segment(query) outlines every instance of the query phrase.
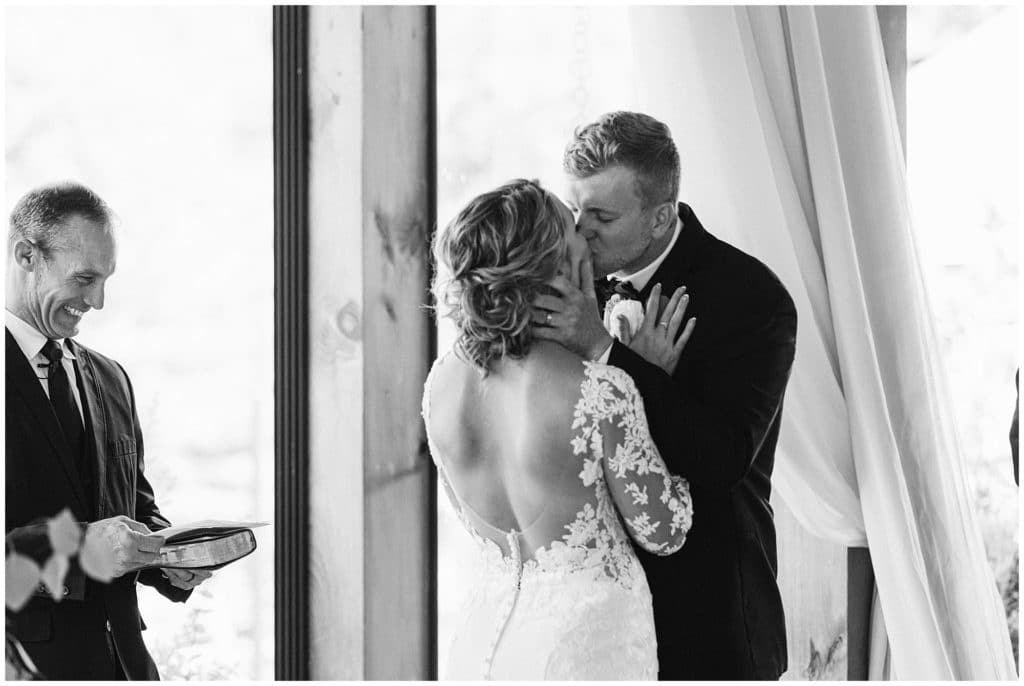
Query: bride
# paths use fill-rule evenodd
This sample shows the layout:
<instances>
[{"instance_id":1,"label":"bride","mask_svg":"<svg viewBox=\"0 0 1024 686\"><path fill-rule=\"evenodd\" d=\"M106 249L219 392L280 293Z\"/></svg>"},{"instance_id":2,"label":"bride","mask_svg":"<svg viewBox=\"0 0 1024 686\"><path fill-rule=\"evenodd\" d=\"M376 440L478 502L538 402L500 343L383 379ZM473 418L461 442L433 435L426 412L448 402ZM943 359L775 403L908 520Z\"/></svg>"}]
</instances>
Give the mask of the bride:
<instances>
[{"instance_id":1,"label":"bride","mask_svg":"<svg viewBox=\"0 0 1024 686\"><path fill-rule=\"evenodd\" d=\"M459 621L444 679L657 679L658 667L651 593L630 541L652 553L666 556L680 549L691 523L692 509L687 481L670 475L648 432L642 401L630 377L618 368L586 361L555 343L530 338L531 301L560 270L580 284L579 264L587 249L567 207L533 181L516 180L472 200L435 239L434 252L440 275L433 285L437 304L458 327L455 349L436 361L424 387L423 414L431 450L442 483L467 532L479 543L484 571Z\"/></svg>"}]
</instances>

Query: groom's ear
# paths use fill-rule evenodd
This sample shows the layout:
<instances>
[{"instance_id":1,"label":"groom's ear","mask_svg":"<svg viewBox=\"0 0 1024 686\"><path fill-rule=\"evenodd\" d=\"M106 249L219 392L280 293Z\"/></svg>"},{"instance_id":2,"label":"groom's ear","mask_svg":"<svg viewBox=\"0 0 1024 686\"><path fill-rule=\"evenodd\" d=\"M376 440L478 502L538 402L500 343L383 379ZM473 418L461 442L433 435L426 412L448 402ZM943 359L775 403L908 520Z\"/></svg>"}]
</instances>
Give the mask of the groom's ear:
<instances>
[{"instance_id":1,"label":"groom's ear","mask_svg":"<svg viewBox=\"0 0 1024 686\"><path fill-rule=\"evenodd\" d=\"M670 202L660 203L655 209L653 217L654 221L653 232L654 239L660 239L667 233L672 231L678 218L675 204Z\"/></svg>"}]
</instances>

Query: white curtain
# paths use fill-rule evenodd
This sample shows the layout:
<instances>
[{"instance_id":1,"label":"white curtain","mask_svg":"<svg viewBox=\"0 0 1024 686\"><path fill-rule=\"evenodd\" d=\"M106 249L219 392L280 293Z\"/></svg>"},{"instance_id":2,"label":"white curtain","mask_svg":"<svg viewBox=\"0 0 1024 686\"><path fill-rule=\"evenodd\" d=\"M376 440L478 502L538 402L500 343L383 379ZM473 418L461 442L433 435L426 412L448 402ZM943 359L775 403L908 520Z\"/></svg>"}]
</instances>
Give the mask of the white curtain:
<instances>
[{"instance_id":1,"label":"white curtain","mask_svg":"<svg viewBox=\"0 0 1024 686\"><path fill-rule=\"evenodd\" d=\"M1004 612L969 499L907 206L905 167L875 10L872 6L635 7L630 14L640 108L669 124L679 147L683 166L682 196L712 232L765 261L787 285L797 305L800 318L796 360L788 389L774 484L799 521L814 534L850 546L869 546L876 576L878 598L891 655L873 654L872 663L888 664L895 679L1016 679Z\"/></svg>"}]
</instances>

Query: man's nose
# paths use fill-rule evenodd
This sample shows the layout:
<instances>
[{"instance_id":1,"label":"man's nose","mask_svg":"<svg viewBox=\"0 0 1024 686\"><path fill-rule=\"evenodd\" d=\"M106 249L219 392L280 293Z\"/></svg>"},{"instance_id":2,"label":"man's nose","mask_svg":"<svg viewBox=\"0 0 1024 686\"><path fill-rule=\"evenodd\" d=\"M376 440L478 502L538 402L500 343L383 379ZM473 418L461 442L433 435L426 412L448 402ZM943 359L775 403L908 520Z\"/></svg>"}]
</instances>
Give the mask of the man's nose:
<instances>
[{"instance_id":1,"label":"man's nose","mask_svg":"<svg viewBox=\"0 0 1024 686\"><path fill-rule=\"evenodd\" d=\"M587 222L583 221L582 216L577 222L576 227L577 233L581 235L588 240L592 238L595 234L592 228L588 226Z\"/></svg>"},{"instance_id":2,"label":"man's nose","mask_svg":"<svg viewBox=\"0 0 1024 686\"><path fill-rule=\"evenodd\" d=\"M103 309L105 296L104 292L105 284L99 284L91 289L86 295L85 300L86 304L91 308L97 310Z\"/></svg>"}]
</instances>

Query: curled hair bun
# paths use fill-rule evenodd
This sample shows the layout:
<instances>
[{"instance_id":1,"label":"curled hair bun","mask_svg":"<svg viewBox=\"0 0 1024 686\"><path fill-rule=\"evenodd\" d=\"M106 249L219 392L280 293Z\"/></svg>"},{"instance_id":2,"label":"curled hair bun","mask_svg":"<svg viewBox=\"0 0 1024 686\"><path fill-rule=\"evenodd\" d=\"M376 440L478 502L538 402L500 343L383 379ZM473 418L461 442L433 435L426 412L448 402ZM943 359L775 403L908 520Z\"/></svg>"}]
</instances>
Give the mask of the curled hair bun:
<instances>
[{"instance_id":1,"label":"curled hair bun","mask_svg":"<svg viewBox=\"0 0 1024 686\"><path fill-rule=\"evenodd\" d=\"M564 229L556 200L536 182L518 179L475 198L435 237L434 253L439 267L433 288L437 305L443 304L458 330L457 350L471 363L487 374L493 361L505 357L519 358L527 355L532 340L531 323L532 302L542 284L554 276L566 253Z\"/></svg>"}]
</instances>

